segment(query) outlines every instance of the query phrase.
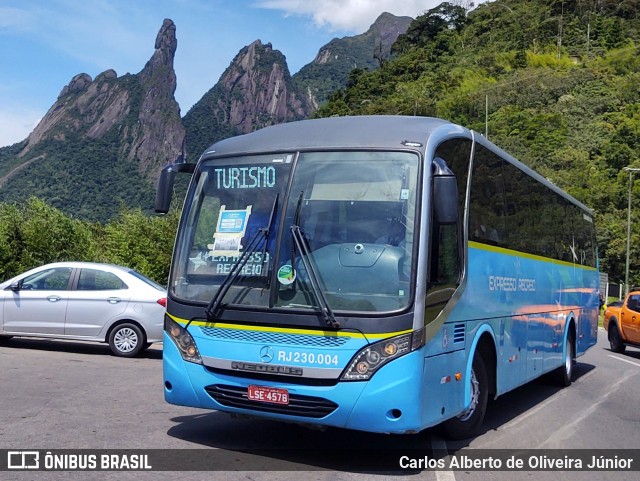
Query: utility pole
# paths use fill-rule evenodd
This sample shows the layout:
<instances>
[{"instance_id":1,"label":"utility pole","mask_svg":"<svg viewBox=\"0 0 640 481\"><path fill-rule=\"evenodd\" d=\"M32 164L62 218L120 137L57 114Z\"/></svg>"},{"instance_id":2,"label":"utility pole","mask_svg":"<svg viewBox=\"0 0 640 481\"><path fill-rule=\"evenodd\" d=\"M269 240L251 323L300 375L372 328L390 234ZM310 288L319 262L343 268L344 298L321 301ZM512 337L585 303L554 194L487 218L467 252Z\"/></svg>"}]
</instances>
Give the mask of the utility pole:
<instances>
[{"instance_id":1,"label":"utility pole","mask_svg":"<svg viewBox=\"0 0 640 481\"><path fill-rule=\"evenodd\" d=\"M559 29L558 33L557 50L557 58L560 59L561 57L562 38L563 32L563 18L564 4L564 0L561 3L561 13L559 21Z\"/></svg>"},{"instance_id":2,"label":"utility pole","mask_svg":"<svg viewBox=\"0 0 640 481\"><path fill-rule=\"evenodd\" d=\"M488 139L488 94L485 94L485 138Z\"/></svg>"},{"instance_id":3,"label":"utility pole","mask_svg":"<svg viewBox=\"0 0 640 481\"><path fill-rule=\"evenodd\" d=\"M633 172L640 172L640 168L625 167L622 169L629 172L629 180L628 203L627 228L627 243L626 254L625 277L625 298L628 294L630 289L629 282L630 249L631 229L631 200L632 194Z\"/></svg>"}]
</instances>

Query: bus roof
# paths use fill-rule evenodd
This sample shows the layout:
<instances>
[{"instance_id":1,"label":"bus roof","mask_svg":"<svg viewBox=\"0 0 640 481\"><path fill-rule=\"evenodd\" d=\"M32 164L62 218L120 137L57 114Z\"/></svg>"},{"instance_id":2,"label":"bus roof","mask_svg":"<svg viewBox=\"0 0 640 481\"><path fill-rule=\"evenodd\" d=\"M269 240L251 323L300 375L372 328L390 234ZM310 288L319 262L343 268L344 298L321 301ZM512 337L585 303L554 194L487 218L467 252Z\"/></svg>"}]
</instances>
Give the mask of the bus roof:
<instances>
[{"instance_id":1,"label":"bus roof","mask_svg":"<svg viewBox=\"0 0 640 481\"><path fill-rule=\"evenodd\" d=\"M222 140L210 146L202 156L207 157L211 155L230 155L244 153L287 151L314 149L330 150L339 148L354 149L360 148L379 149L412 149L424 151L424 146L430 134L439 127L447 125L460 132L467 130L445 120L427 117L389 116L370 116L335 117L298 121L271 126L246 134ZM420 143L420 145L405 145L404 141Z\"/></svg>"},{"instance_id":2,"label":"bus roof","mask_svg":"<svg viewBox=\"0 0 640 481\"><path fill-rule=\"evenodd\" d=\"M213 157L276 152L292 152L300 150L371 149L407 149L424 153L427 140L437 128L455 137L473 138L471 130L440 118L412 116L373 115L371 116L348 116L303 120L269 126L250 133L221 140L213 144L202 154L201 159ZM480 135L476 135L475 139L529 175L592 215L592 210L526 165Z\"/></svg>"}]
</instances>

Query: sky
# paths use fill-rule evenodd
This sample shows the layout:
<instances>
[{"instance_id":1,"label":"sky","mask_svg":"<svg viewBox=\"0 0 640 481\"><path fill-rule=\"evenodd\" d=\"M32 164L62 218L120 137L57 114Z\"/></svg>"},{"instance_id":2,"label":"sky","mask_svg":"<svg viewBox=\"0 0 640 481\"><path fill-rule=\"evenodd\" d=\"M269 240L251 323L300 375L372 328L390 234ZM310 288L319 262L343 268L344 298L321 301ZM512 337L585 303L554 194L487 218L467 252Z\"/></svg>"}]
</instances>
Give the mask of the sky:
<instances>
[{"instance_id":1,"label":"sky","mask_svg":"<svg viewBox=\"0 0 640 481\"><path fill-rule=\"evenodd\" d=\"M332 39L364 33L380 14L385 12L414 18L439 4L443 0L83 0L0 0L0 147L13 144L25 139L56 100L61 90L78 73L87 73L93 78L105 70L114 69L118 75L138 73L153 54L155 39L165 17L175 21L178 45L174 63L177 79L176 97L183 116L218 80L240 49L258 39L265 43L269 42L286 56L291 75L313 60L320 49Z\"/></svg>"}]
</instances>

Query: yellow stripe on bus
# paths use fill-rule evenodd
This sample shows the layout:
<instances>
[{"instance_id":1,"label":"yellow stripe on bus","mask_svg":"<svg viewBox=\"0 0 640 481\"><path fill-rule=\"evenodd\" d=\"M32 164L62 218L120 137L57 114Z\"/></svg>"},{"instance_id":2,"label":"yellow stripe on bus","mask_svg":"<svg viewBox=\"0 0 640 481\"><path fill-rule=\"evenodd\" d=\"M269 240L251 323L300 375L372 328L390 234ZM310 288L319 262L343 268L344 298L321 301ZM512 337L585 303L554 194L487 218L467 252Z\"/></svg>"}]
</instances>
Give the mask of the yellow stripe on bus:
<instances>
[{"instance_id":1,"label":"yellow stripe on bus","mask_svg":"<svg viewBox=\"0 0 640 481\"><path fill-rule=\"evenodd\" d=\"M503 254L539 261L565 266L570 267L574 267L592 271L596 271L596 268L592 267L551 258L523 252L505 248L481 243L473 241L468 241L469 247L490 252Z\"/></svg>"},{"instance_id":2,"label":"yellow stripe on bus","mask_svg":"<svg viewBox=\"0 0 640 481\"><path fill-rule=\"evenodd\" d=\"M289 334L308 335L330 337L328 336L359 338L363 336L368 338L379 339L384 339L410 333L414 331L412 329L401 331L386 333L371 333L364 334L359 332L331 331L314 331L303 329L285 328L265 326L253 326L239 325L219 322L199 321L192 321L190 325L209 327L213 327L221 329L227 329L252 331ZM179 318L166 312L171 319L180 324L184 325L188 324L188 320Z\"/></svg>"}]
</instances>

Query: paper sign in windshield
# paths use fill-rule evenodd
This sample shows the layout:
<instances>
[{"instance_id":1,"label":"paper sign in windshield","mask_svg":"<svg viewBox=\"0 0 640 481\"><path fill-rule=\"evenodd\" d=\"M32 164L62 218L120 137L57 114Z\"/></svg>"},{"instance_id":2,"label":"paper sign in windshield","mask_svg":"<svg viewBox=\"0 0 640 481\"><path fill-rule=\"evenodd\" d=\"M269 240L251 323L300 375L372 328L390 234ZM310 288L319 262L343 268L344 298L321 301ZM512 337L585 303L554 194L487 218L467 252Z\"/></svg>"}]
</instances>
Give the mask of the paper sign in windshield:
<instances>
[{"instance_id":1,"label":"paper sign in windshield","mask_svg":"<svg viewBox=\"0 0 640 481\"><path fill-rule=\"evenodd\" d=\"M242 247L241 242L246 230L248 220L251 214L251 210L252 206L247 206L247 209L231 210L227 210L225 205L221 205L216 230L214 234L214 243L207 246L210 250L209 256L236 256Z\"/></svg>"}]
</instances>

